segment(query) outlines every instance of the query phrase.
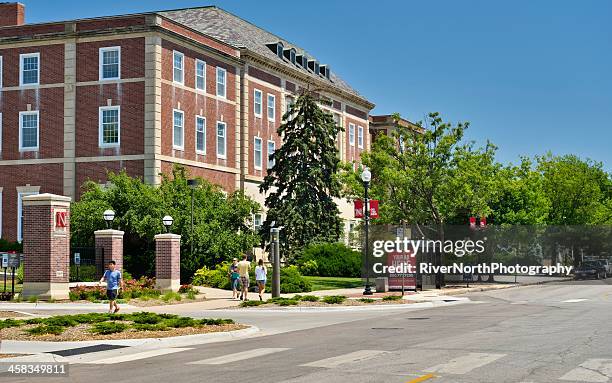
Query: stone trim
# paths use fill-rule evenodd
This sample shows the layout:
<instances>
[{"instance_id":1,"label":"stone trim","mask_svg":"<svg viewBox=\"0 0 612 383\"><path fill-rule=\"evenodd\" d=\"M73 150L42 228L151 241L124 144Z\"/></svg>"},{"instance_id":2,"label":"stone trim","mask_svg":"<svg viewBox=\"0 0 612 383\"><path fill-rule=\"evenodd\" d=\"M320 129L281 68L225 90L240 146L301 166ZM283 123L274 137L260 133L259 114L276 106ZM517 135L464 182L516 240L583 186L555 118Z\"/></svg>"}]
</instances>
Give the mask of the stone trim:
<instances>
[{"instance_id":1,"label":"stone trim","mask_svg":"<svg viewBox=\"0 0 612 383\"><path fill-rule=\"evenodd\" d=\"M239 169L235 168L217 165L211 164L190 160L183 159L164 155L160 155L155 157L161 161L174 163L213 170L229 173L239 173Z\"/></svg>"}]
</instances>

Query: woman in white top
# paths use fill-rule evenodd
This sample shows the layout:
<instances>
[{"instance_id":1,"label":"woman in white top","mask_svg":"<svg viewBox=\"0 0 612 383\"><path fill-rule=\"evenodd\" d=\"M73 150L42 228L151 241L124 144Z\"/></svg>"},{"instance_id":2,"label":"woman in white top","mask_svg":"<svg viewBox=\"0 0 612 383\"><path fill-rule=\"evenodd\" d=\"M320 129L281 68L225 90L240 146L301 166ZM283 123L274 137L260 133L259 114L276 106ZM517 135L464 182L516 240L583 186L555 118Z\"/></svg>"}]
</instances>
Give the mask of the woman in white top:
<instances>
[{"instance_id":1,"label":"woman in white top","mask_svg":"<svg viewBox=\"0 0 612 383\"><path fill-rule=\"evenodd\" d=\"M255 269L255 277L258 288L259 296L261 302L262 300L262 293L265 292L265 288L267 277L267 270L265 266L264 265L263 259L258 260L258 265Z\"/></svg>"}]
</instances>

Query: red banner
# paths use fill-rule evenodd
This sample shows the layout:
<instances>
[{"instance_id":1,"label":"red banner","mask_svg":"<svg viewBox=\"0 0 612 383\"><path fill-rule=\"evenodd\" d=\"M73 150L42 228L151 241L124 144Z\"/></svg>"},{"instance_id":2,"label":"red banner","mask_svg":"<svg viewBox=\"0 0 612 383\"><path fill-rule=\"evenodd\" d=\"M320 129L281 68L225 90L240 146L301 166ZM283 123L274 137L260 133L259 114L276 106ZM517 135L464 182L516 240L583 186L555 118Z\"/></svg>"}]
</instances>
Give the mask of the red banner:
<instances>
[{"instance_id":1,"label":"red banner","mask_svg":"<svg viewBox=\"0 0 612 383\"><path fill-rule=\"evenodd\" d=\"M369 200L369 218L379 218L379 200ZM361 200L354 200L354 218L364 218L364 202Z\"/></svg>"},{"instance_id":2,"label":"red banner","mask_svg":"<svg viewBox=\"0 0 612 383\"><path fill-rule=\"evenodd\" d=\"M357 218L363 218L364 216L363 205L363 201L361 200L355 200L354 203L354 217Z\"/></svg>"}]
</instances>

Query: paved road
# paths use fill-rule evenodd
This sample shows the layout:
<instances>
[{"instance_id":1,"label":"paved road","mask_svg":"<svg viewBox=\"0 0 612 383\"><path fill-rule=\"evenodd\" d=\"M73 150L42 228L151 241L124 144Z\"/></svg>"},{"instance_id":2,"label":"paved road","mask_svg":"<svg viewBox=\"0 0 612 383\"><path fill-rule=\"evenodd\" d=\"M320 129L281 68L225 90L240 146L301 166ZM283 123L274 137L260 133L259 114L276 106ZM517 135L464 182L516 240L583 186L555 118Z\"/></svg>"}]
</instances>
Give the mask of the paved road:
<instances>
[{"instance_id":1,"label":"paved road","mask_svg":"<svg viewBox=\"0 0 612 383\"><path fill-rule=\"evenodd\" d=\"M489 383L496 382L612 382L612 287L608 281L589 281L578 284L566 283L541 285L470 294L473 303L414 311L351 313L269 313L232 315L262 326L267 335L236 342L217 343L178 349L160 349L144 354L126 355L98 360L95 364L75 364L70 366L70 378L64 380L45 378L46 381L148 383L152 381L171 382L318 382L439 382L452 383L475 382ZM2 378L7 382L27 381ZM230 312L221 312L218 316L229 316ZM291 328L300 328L296 331L284 332Z\"/></svg>"}]
</instances>

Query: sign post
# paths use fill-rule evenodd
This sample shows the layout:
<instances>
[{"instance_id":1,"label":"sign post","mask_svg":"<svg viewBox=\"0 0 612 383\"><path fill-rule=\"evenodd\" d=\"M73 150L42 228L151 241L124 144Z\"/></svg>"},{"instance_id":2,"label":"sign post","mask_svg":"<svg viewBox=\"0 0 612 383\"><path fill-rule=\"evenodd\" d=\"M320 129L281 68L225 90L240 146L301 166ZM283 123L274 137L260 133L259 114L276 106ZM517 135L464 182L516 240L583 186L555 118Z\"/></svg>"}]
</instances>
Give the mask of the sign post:
<instances>
[{"instance_id":1,"label":"sign post","mask_svg":"<svg viewBox=\"0 0 612 383\"><path fill-rule=\"evenodd\" d=\"M81 260L80 257L80 253L76 252L78 253L74 253L74 262L76 269L76 274L77 282L79 279L79 272Z\"/></svg>"},{"instance_id":2,"label":"sign post","mask_svg":"<svg viewBox=\"0 0 612 383\"><path fill-rule=\"evenodd\" d=\"M280 297L280 237L279 239L280 232L280 228L274 227L270 229L271 239L271 249L273 249L274 256L273 257L273 273L272 296L273 298Z\"/></svg>"}]
</instances>

